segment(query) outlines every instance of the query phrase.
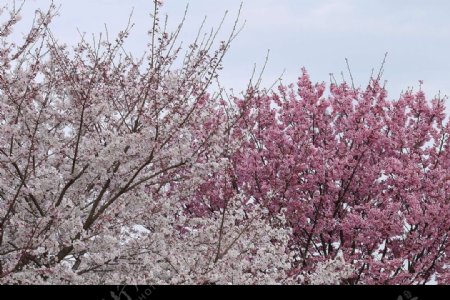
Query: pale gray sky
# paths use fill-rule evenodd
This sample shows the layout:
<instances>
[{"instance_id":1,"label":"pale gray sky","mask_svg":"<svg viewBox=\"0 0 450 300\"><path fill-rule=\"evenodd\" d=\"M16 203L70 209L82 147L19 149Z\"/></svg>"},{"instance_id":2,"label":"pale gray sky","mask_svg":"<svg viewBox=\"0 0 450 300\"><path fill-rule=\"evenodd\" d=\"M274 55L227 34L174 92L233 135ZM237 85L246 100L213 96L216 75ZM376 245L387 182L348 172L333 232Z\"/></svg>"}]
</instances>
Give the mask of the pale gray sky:
<instances>
[{"instance_id":1,"label":"pale gray sky","mask_svg":"<svg viewBox=\"0 0 450 300\"><path fill-rule=\"evenodd\" d=\"M340 71L346 71L345 57L349 59L356 85L366 85L372 68L378 69L385 52L389 52L385 68L384 79L388 80L387 86L391 98L397 98L401 90L411 86L418 87L418 80L424 80L423 90L431 97L439 92L450 95L450 8L450 1L441 0L244 0L241 19L246 21L246 26L232 46L224 62L224 69L221 74L223 86L240 90L247 84L254 64L262 67L268 48L270 55L263 82L268 87L286 69L283 82L294 82L300 73L300 68L305 65L313 80L329 82L329 73L334 73L336 78L340 78ZM103 30L105 22L111 34L123 28L133 7L135 27L127 47L138 53L142 52L146 43L146 32L151 24L150 13L152 5L150 0L80 0L72 1L54 0L58 4L62 4L61 14L53 23L53 31L61 41L73 43L78 39L77 26L81 31L98 33ZM192 39L204 16L207 16L207 28L217 26L225 10L229 10L229 17L223 32L227 34L242 0L165 0L163 12L169 14L169 23L176 25L181 18L188 1L189 10L182 37L187 42ZM49 0L29 0L25 6L24 19L30 18L37 7L46 8ZM26 27L23 23L18 31Z\"/></svg>"}]
</instances>

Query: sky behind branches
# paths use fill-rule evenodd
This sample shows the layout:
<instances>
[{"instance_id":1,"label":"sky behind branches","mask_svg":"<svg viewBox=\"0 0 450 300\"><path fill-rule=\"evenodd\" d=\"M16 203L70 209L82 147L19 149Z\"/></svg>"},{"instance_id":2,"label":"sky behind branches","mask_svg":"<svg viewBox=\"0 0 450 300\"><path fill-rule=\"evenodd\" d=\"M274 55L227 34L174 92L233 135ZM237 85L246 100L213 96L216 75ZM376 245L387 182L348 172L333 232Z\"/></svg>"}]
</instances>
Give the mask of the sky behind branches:
<instances>
[{"instance_id":1,"label":"sky behind branches","mask_svg":"<svg viewBox=\"0 0 450 300\"><path fill-rule=\"evenodd\" d=\"M423 88L428 96L450 94L450 19L447 15L450 10L450 2L441 0L274 0L244 0L240 20L246 22L245 27L233 44L224 61L224 69L221 73L221 82L223 86L239 91L246 87L255 63L258 70L263 66L268 48L270 53L262 85L268 87L284 72L283 83L294 82L300 73L301 67L305 65L313 80L329 82L331 72L339 82L341 71L349 81L345 58L348 58L356 86L366 86L373 67L377 72L386 51L388 54L383 79L387 80L387 87L391 98L397 98L401 91L411 86L418 88L418 80L424 80ZM126 26L129 15L134 7L133 19L135 26L126 47L138 55L144 51L147 40L146 31L150 28L152 4L150 0L133 1L113 0L85 0L69 1L55 0L55 4L61 4L60 15L53 23L53 33L61 41L73 44L79 39L77 26L81 32L98 33L104 30L105 22L111 37ZM225 11L230 10L220 38L225 38L230 30L242 0L213 1L209 0L164 0L163 13L169 14L169 23L174 28L182 17L188 2L189 8L181 38L186 44L193 39L202 20L207 15L206 28L217 27ZM23 15L25 20L14 34L16 38L26 29L37 7L44 9L50 4L48 0L26 2Z\"/></svg>"}]
</instances>

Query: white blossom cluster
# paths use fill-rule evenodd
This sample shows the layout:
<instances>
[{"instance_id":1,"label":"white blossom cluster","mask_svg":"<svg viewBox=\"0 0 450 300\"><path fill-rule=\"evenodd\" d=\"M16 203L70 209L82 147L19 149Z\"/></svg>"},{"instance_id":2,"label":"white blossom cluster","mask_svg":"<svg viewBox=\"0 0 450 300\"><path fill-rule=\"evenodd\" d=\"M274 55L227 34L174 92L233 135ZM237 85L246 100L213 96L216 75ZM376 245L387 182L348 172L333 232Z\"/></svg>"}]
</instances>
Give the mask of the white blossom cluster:
<instances>
[{"instance_id":1,"label":"white blossom cluster","mask_svg":"<svg viewBox=\"0 0 450 300\"><path fill-rule=\"evenodd\" d=\"M314 272L311 274L304 277L310 284L317 285L337 285L342 284L342 280L353 277L355 272L354 267L350 264L346 262L341 251L340 250L334 259L331 259L318 263Z\"/></svg>"}]
</instances>

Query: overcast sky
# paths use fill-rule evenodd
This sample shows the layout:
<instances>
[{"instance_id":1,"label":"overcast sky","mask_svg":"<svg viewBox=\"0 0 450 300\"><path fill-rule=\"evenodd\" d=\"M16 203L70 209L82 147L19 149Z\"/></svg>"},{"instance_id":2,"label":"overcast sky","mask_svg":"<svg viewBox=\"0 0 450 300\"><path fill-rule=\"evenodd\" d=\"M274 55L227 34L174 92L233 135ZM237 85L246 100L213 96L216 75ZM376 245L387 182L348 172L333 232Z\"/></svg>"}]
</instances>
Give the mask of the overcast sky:
<instances>
[{"instance_id":1,"label":"overcast sky","mask_svg":"<svg viewBox=\"0 0 450 300\"><path fill-rule=\"evenodd\" d=\"M313 80L329 82L329 72L340 78L340 71L346 72L345 58L349 59L356 85L366 86L372 68L379 68L385 52L389 52L384 74L391 99L397 98L401 90L411 86L418 87L418 80L424 80L423 88L430 97L438 93L450 95L450 8L450 1L441 0L244 0L241 21L246 21L245 27L232 46L224 62L224 69L221 74L223 86L240 91L247 83L255 63L262 67L268 48L271 52L265 74L263 84L268 86L278 78L284 70L283 83L296 81L302 66L306 67ZM127 47L141 54L146 43L146 32L152 23L149 14L152 8L151 0L83 0L69 1L55 0L55 4L61 4L60 16L53 23L53 32L62 42L73 43L78 39L77 26L82 32L97 33L103 30L105 22L111 34L123 28L133 7L134 11L133 20L135 27ZM207 28L217 26L224 12L230 10L223 32L228 33L242 0L165 0L163 12L169 14L169 23L175 26L182 17L186 4L190 5L182 37L187 42L192 39L203 18L207 15ZM25 20L31 18L36 7L46 8L49 0L29 0L25 6L23 16ZM25 23L14 34L19 35Z\"/></svg>"}]
</instances>

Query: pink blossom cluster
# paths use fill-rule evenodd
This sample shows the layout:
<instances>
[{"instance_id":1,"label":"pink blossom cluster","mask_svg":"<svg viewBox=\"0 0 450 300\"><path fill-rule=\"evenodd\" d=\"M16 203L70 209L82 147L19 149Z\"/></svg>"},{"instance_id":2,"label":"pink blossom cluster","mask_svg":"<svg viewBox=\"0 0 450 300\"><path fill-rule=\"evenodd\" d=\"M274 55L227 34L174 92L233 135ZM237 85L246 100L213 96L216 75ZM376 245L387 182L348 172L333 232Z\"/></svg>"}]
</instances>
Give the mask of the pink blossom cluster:
<instances>
[{"instance_id":1,"label":"pink blossom cluster","mask_svg":"<svg viewBox=\"0 0 450 300\"><path fill-rule=\"evenodd\" d=\"M212 191L219 198L216 185L225 178L235 186L234 193L243 194L248 199L267 208L275 218L282 213L287 225L291 230L287 251L295 257L291 262L291 274L314 271L320 263L333 258L342 250L343 257L354 269L353 275L345 279L345 283L386 284L420 284L435 280L441 283L448 283L450 211L449 197L450 187L448 172L450 160L449 143L450 125L445 119L444 99L427 100L423 91L407 91L397 100L388 100L387 91L374 78L366 89L354 89L345 84L330 84L329 95L325 96L325 84L312 84L305 69L295 85L279 86L277 92L268 93L250 90L246 98L235 100L242 113L232 138L243 141L233 154L230 162L232 170L212 180ZM210 203L218 202L213 196Z\"/></svg>"}]
</instances>

